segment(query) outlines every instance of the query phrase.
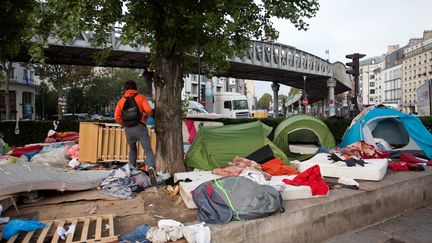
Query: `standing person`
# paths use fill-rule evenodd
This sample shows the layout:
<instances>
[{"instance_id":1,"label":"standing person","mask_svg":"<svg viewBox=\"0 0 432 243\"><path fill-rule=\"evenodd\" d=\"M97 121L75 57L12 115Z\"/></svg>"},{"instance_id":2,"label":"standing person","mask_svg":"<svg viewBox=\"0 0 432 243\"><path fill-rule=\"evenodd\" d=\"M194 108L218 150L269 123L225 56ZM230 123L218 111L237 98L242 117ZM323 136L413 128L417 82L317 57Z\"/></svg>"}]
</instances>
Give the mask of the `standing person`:
<instances>
[{"instance_id":1,"label":"standing person","mask_svg":"<svg viewBox=\"0 0 432 243\"><path fill-rule=\"evenodd\" d=\"M137 93L137 84L132 80L127 80L124 85L124 95L118 102L115 111L114 117L117 122L125 128L126 137L130 148L129 157L129 165L132 167L136 167L137 153L137 149L136 142L139 141L145 153L145 163L147 167L147 171L150 177L151 185L156 186L155 161L155 156L152 150L147 127L145 123L147 119L151 114L151 109L145 96Z\"/></svg>"}]
</instances>

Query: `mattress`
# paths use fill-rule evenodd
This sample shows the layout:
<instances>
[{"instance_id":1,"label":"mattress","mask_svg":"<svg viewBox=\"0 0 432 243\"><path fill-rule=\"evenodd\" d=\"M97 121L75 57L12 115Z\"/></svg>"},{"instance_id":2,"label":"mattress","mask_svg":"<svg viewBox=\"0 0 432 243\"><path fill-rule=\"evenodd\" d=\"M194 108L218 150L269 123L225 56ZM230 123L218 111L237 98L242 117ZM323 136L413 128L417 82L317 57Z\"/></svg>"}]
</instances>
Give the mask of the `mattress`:
<instances>
[{"instance_id":1,"label":"mattress","mask_svg":"<svg viewBox=\"0 0 432 243\"><path fill-rule=\"evenodd\" d=\"M347 167L343 162L333 163L333 161L328 159L328 153L319 153L313 157L308 160L302 162L296 161L291 161L290 163L297 168L298 172L302 172L315 165L319 165L322 176L333 177L339 178L340 177L344 177L356 179L361 180L365 180L378 181L382 180L386 173L388 163L388 159L365 159L364 161L368 163L364 167L359 165L352 167Z\"/></svg>"},{"instance_id":2,"label":"mattress","mask_svg":"<svg viewBox=\"0 0 432 243\"><path fill-rule=\"evenodd\" d=\"M196 209L197 207L193 200L191 192L201 184L207 181L209 181L215 179L221 178L222 177L214 174L210 171L193 171L191 172L187 172L175 173L174 176L174 182L176 182L180 180L184 180L188 178L192 180L191 182L181 182L179 183L180 189L180 195L185 204L187 208L192 209Z\"/></svg>"},{"instance_id":3,"label":"mattress","mask_svg":"<svg viewBox=\"0 0 432 243\"><path fill-rule=\"evenodd\" d=\"M174 176L174 181L176 182L180 180L188 178L192 180L191 182L179 182L180 190L180 195L185 204L187 208L192 209L196 209L197 207L193 200L191 192L192 191L201 184L207 181L215 179L221 178L221 176L216 175L209 171L195 171L191 172L187 172L177 173ZM296 176L294 175L290 176L273 176L269 184L277 188L281 188L280 192L282 196L283 200L291 200L312 198L319 197L324 197L328 195L319 195L313 196L310 187L306 186L298 186L287 185L282 182L283 179L292 179Z\"/></svg>"},{"instance_id":4,"label":"mattress","mask_svg":"<svg viewBox=\"0 0 432 243\"><path fill-rule=\"evenodd\" d=\"M40 164L29 163L21 164L14 164L0 165L0 196L9 195L21 192L27 192L39 190L75 191L92 189L97 187L102 179L108 176L111 171L107 170L82 171L68 170L56 168Z\"/></svg>"},{"instance_id":5,"label":"mattress","mask_svg":"<svg viewBox=\"0 0 432 243\"><path fill-rule=\"evenodd\" d=\"M295 175L291 175L289 176L272 176L272 178L270 181L270 185L282 186L284 188L280 192L282 196L283 200L291 200L306 199L320 197L325 197L329 195L312 195L311 187L307 186L298 186L288 185L282 182L283 179L288 179L292 180L297 176Z\"/></svg>"},{"instance_id":6,"label":"mattress","mask_svg":"<svg viewBox=\"0 0 432 243\"><path fill-rule=\"evenodd\" d=\"M319 147L315 145L309 144L290 144L289 146L289 150L291 153L306 154L314 154L318 151Z\"/></svg>"}]
</instances>

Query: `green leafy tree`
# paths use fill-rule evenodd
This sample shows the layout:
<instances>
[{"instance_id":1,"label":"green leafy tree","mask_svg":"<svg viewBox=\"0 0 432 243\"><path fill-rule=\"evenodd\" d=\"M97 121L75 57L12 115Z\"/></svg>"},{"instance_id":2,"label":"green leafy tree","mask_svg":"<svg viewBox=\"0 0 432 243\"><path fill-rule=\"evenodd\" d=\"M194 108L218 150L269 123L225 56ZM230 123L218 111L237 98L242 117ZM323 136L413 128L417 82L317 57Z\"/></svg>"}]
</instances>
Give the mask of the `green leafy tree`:
<instances>
[{"instance_id":1,"label":"green leafy tree","mask_svg":"<svg viewBox=\"0 0 432 243\"><path fill-rule=\"evenodd\" d=\"M278 99L281 100L287 100L288 98L288 96L283 94L278 94Z\"/></svg>"},{"instance_id":2,"label":"green leafy tree","mask_svg":"<svg viewBox=\"0 0 432 243\"><path fill-rule=\"evenodd\" d=\"M0 63L3 67L5 72L4 82L5 86L5 94L6 120L10 120L10 102L9 87L11 67L12 66L10 60L16 57L23 48L28 48L28 46L34 33L31 31L37 22L35 22L35 15L37 12L37 5L35 0L1 0L0 5Z\"/></svg>"},{"instance_id":3,"label":"green leafy tree","mask_svg":"<svg viewBox=\"0 0 432 243\"><path fill-rule=\"evenodd\" d=\"M45 80L54 87L59 97L63 97L66 95L66 91L72 89L81 89L88 85L88 82L93 72L93 68L91 67L78 66L68 65L36 65L35 68L36 72L42 80ZM61 104L57 104L57 112L59 119L62 119L63 113ZM69 98L79 99L79 96L74 95ZM68 102L77 103L78 101L73 101L68 100Z\"/></svg>"},{"instance_id":4,"label":"green leafy tree","mask_svg":"<svg viewBox=\"0 0 432 243\"><path fill-rule=\"evenodd\" d=\"M85 104L85 101L83 97L84 89L84 87L73 87L68 90L66 97L67 102L66 109L68 113L72 113L74 115L77 113L87 113L88 111L89 110L84 108Z\"/></svg>"},{"instance_id":5,"label":"green leafy tree","mask_svg":"<svg viewBox=\"0 0 432 243\"><path fill-rule=\"evenodd\" d=\"M268 94L270 93L265 93L258 101L258 108L261 109L269 110L270 106L270 104L272 101L272 95Z\"/></svg>"},{"instance_id":6,"label":"green leafy tree","mask_svg":"<svg viewBox=\"0 0 432 243\"><path fill-rule=\"evenodd\" d=\"M151 53L151 69L155 70L155 106L156 130L158 142L157 155L158 170L175 172L184 170L181 129L182 123L181 100L181 91L183 87L183 77L193 71L198 55L206 67L204 71L209 75L222 72L228 65L227 58L239 55L245 55L250 45L250 39L277 40L278 34L274 28L271 19L275 17L289 20L299 29L306 29L307 25L303 19L315 16L319 6L317 0L280 1L266 0L260 1L246 0L234 1L230 0L212 1L188 0L150 0L132 1L128 0L88 1L46 0L44 21L50 24L52 34L64 40L72 39L82 30L91 30L95 33L92 40L95 45L111 48L105 41L107 35L111 33L117 22L121 23L123 27L121 38L129 43L142 43L150 45Z\"/></svg>"},{"instance_id":7,"label":"green leafy tree","mask_svg":"<svg viewBox=\"0 0 432 243\"><path fill-rule=\"evenodd\" d=\"M299 93L300 93L300 89L295 88L291 87L289 94L288 92L288 97L292 97Z\"/></svg>"},{"instance_id":8,"label":"green leafy tree","mask_svg":"<svg viewBox=\"0 0 432 243\"><path fill-rule=\"evenodd\" d=\"M35 99L36 115L38 117L41 119L50 119L54 117L57 113L57 109L58 97L57 92L54 90L50 89L49 85L45 82L41 82L36 91Z\"/></svg>"},{"instance_id":9,"label":"green leafy tree","mask_svg":"<svg viewBox=\"0 0 432 243\"><path fill-rule=\"evenodd\" d=\"M137 69L117 68L107 68L102 71L96 74L94 78L91 79L85 91L86 110L90 113L96 113L98 114L103 112L105 108L111 105L114 106L119 99L122 95L123 90L122 90L124 82L128 80L134 80L137 84L139 93L143 93L146 89L146 85L141 75L141 71Z\"/></svg>"}]
</instances>

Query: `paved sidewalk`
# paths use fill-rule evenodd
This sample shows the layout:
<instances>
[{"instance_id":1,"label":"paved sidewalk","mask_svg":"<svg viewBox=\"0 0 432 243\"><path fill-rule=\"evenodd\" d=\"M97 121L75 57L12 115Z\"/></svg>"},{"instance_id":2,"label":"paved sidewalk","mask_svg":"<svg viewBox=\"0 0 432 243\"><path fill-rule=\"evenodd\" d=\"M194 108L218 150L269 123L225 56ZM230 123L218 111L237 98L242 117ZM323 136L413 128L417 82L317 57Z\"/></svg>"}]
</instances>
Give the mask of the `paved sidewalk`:
<instances>
[{"instance_id":1,"label":"paved sidewalk","mask_svg":"<svg viewBox=\"0 0 432 243\"><path fill-rule=\"evenodd\" d=\"M372 242L379 243L384 242L399 243L403 242L428 243L432 242L432 205L429 206L387 221L360 231L339 236L325 243L343 243Z\"/></svg>"}]
</instances>

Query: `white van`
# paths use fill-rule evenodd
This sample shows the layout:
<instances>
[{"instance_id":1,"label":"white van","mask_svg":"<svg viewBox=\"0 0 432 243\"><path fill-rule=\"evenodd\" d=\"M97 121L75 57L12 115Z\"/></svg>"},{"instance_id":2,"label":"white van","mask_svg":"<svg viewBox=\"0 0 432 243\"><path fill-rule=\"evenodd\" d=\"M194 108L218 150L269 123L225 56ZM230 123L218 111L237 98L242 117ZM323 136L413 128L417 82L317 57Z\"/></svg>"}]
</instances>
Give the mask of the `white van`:
<instances>
[{"instance_id":1,"label":"white van","mask_svg":"<svg viewBox=\"0 0 432 243\"><path fill-rule=\"evenodd\" d=\"M214 94L214 112L228 118L248 118L250 115L248 107L248 102L246 96L239 93L229 92L219 92Z\"/></svg>"}]
</instances>

